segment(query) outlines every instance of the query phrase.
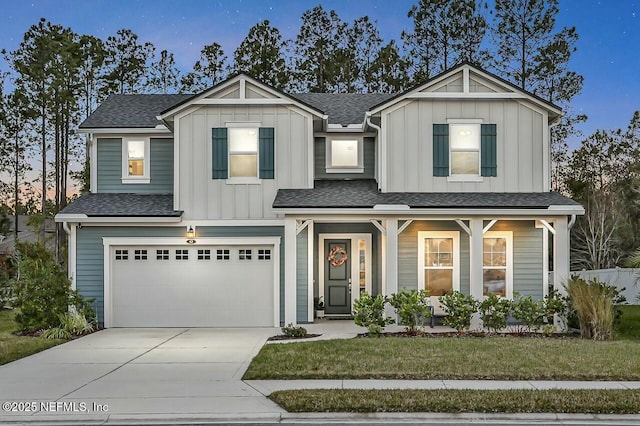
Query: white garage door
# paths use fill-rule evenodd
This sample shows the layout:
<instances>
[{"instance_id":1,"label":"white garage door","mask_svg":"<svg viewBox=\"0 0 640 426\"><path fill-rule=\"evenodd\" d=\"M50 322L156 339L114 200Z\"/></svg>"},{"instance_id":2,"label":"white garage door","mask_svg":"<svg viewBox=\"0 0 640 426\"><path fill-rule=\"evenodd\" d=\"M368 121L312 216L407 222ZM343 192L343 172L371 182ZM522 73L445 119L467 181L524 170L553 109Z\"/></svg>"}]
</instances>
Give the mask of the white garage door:
<instances>
[{"instance_id":1,"label":"white garage door","mask_svg":"<svg viewBox=\"0 0 640 426\"><path fill-rule=\"evenodd\" d=\"M111 279L112 327L227 327L274 326L274 246L248 245L244 246L111 246Z\"/></svg>"}]
</instances>

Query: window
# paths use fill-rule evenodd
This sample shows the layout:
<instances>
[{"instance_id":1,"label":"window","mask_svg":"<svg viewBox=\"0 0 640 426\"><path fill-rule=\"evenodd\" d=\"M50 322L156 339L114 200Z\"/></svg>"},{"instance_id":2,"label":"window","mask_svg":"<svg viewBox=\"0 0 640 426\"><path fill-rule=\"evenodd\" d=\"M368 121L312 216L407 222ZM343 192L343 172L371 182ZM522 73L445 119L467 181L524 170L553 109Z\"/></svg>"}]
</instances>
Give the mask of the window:
<instances>
[{"instance_id":1,"label":"window","mask_svg":"<svg viewBox=\"0 0 640 426\"><path fill-rule=\"evenodd\" d=\"M188 260L188 250L184 249L185 250L177 249L175 252L176 260Z\"/></svg>"},{"instance_id":2,"label":"window","mask_svg":"<svg viewBox=\"0 0 640 426\"><path fill-rule=\"evenodd\" d=\"M147 250L142 249L136 250L134 250L134 259L137 260L147 260Z\"/></svg>"},{"instance_id":3,"label":"window","mask_svg":"<svg viewBox=\"0 0 640 426\"><path fill-rule=\"evenodd\" d=\"M118 260L128 260L128 250L115 250L115 259Z\"/></svg>"},{"instance_id":4,"label":"window","mask_svg":"<svg viewBox=\"0 0 640 426\"><path fill-rule=\"evenodd\" d=\"M198 249L197 254L197 259L200 260L210 260L211 258L211 251L208 249Z\"/></svg>"},{"instance_id":5,"label":"window","mask_svg":"<svg viewBox=\"0 0 640 426\"><path fill-rule=\"evenodd\" d=\"M169 250L165 249L160 249L162 250L156 250L156 259L159 260L169 260Z\"/></svg>"},{"instance_id":6,"label":"window","mask_svg":"<svg viewBox=\"0 0 640 426\"><path fill-rule=\"evenodd\" d=\"M269 249L259 249L258 252L258 260L270 260L271 258L271 250Z\"/></svg>"},{"instance_id":7,"label":"window","mask_svg":"<svg viewBox=\"0 0 640 426\"><path fill-rule=\"evenodd\" d=\"M230 184L259 184L261 179L275 179L275 149L274 128L266 128L258 127L260 123L228 123L228 127L212 128L212 179L224 179Z\"/></svg>"},{"instance_id":8,"label":"window","mask_svg":"<svg viewBox=\"0 0 640 426\"><path fill-rule=\"evenodd\" d=\"M450 124L450 137L451 175L479 175L480 167L480 124Z\"/></svg>"},{"instance_id":9,"label":"window","mask_svg":"<svg viewBox=\"0 0 640 426\"><path fill-rule=\"evenodd\" d=\"M258 128L228 128L229 148L229 178L258 178Z\"/></svg>"},{"instance_id":10,"label":"window","mask_svg":"<svg viewBox=\"0 0 640 426\"><path fill-rule=\"evenodd\" d=\"M227 249L219 249L217 250L216 251L216 260L229 260L230 258L230 251Z\"/></svg>"},{"instance_id":11,"label":"window","mask_svg":"<svg viewBox=\"0 0 640 426\"><path fill-rule=\"evenodd\" d=\"M455 231L420 231L418 234L418 276L419 288L428 290L431 297L436 299L440 296L451 293L454 290L459 291L459 232Z\"/></svg>"},{"instance_id":12,"label":"window","mask_svg":"<svg viewBox=\"0 0 640 426\"><path fill-rule=\"evenodd\" d=\"M122 179L122 183L150 183L150 176L149 172L150 168L149 160L150 154L150 144L149 139L143 138L137 138L135 139L123 139L122 154L123 152L123 163L122 168L123 172Z\"/></svg>"},{"instance_id":13,"label":"window","mask_svg":"<svg viewBox=\"0 0 640 426\"><path fill-rule=\"evenodd\" d=\"M252 250L250 249L240 249L239 252L239 260L251 260L252 256Z\"/></svg>"},{"instance_id":14,"label":"window","mask_svg":"<svg viewBox=\"0 0 640 426\"><path fill-rule=\"evenodd\" d=\"M493 294L506 298L512 299L512 232L488 231L483 238L483 294L486 296Z\"/></svg>"},{"instance_id":15,"label":"window","mask_svg":"<svg viewBox=\"0 0 640 426\"><path fill-rule=\"evenodd\" d=\"M433 176L447 176L451 181L482 181L484 177L497 177L497 136L495 124L482 124L480 119L450 119L448 124L433 124Z\"/></svg>"},{"instance_id":16,"label":"window","mask_svg":"<svg viewBox=\"0 0 640 426\"><path fill-rule=\"evenodd\" d=\"M326 156L326 173L361 173L364 171L363 164L363 146L361 139L332 139L328 141Z\"/></svg>"}]
</instances>

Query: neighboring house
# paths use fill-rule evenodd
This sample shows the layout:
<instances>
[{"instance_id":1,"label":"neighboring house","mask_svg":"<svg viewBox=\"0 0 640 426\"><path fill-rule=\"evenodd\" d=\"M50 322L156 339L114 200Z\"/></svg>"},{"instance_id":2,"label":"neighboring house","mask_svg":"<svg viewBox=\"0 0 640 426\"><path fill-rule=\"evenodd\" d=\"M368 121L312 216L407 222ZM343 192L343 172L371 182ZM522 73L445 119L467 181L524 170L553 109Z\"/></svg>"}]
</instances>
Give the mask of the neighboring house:
<instances>
[{"instance_id":1,"label":"neighboring house","mask_svg":"<svg viewBox=\"0 0 640 426\"><path fill-rule=\"evenodd\" d=\"M24 215L18 215L18 240L22 242L34 242L40 240L41 236L36 232L37 230L27 224L30 216ZM8 216L10 222L10 232L5 236L0 235L0 258L11 256L15 251L15 243L16 241L14 231L15 216L12 215ZM45 224L45 242L47 247L53 250L55 245L55 222L51 219L46 219Z\"/></svg>"},{"instance_id":2,"label":"neighboring house","mask_svg":"<svg viewBox=\"0 0 640 426\"><path fill-rule=\"evenodd\" d=\"M276 326L313 321L313 297L324 298L326 315L349 315L360 292L391 294L402 288L429 290L433 298L456 289L480 299L490 292L510 299L515 292L540 298L548 293L549 254L557 288L569 274L569 230L577 215L585 213L581 205L550 190L550 129L561 117L561 109L469 64L463 64L401 94L285 94L242 73L198 95L111 95L79 128L90 136L92 193L84 195L56 216L70 232L69 263L73 285L84 295L97 299L98 317L106 327L169 326Z\"/></svg>"}]
</instances>

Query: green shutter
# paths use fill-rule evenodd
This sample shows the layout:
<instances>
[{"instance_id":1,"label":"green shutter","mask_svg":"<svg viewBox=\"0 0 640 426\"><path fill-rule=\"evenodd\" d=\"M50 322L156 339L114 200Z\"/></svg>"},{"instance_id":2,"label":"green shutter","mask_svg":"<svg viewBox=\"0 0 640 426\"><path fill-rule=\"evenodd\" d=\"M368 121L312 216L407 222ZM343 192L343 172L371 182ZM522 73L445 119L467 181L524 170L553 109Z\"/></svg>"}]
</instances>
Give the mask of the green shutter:
<instances>
[{"instance_id":1,"label":"green shutter","mask_svg":"<svg viewBox=\"0 0 640 426\"><path fill-rule=\"evenodd\" d=\"M497 166L496 125L494 124L481 124L481 176L497 176Z\"/></svg>"},{"instance_id":2,"label":"green shutter","mask_svg":"<svg viewBox=\"0 0 640 426\"><path fill-rule=\"evenodd\" d=\"M274 128L259 128L259 179L274 179L274 168L275 164L274 153Z\"/></svg>"},{"instance_id":3,"label":"green shutter","mask_svg":"<svg viewBox=\"0 0 640 426\"><path fill-rule=\"evenodd\" d=\"M433 176L449 176L449 135L448 124L433 124Z\"/></svg>"},{"instance_id":4,"label":"green shutter","mask_svg":"<svg viewBox=\"0 0 640 426\"><path fill-rule=\"evenodd\" d=\"M212 128L212 179L228 179L228 147L227 128Z\"/></svg>"}]
</instances>

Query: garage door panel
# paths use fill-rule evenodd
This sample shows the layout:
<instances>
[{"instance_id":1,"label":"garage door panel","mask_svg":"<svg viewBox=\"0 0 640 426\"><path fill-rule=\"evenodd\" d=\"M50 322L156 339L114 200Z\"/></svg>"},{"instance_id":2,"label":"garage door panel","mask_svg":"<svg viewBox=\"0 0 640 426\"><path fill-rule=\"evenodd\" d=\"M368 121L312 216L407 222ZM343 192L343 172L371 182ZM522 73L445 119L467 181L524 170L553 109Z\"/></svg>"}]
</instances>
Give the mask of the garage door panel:
<instances>
[{"instance_id":1,"label":"garage door panel","mask_svg":"<svg viewBox=\"0 0 640 426\"><path fill-rule=\"evenodd\" d=\"M112 299L113 325L117 327L158 327L273 326L274 306L273 259L263 254L266 249L273 255L273 246L223 247L219 246L193 247L175 247L113 247L112 253ZM135 250L147 250L147 260L135 260ZM188 250L188 260L178 260L185 255L181 251L176 258L176 250ZM251 250L251 260L245 250L242 256L247 260L241 260L240 249ZM167 252L161 252L159 260L157 250L169 250L169 260L164 260ZM128 259L122 259L124 249L128 250ZM228 250L228 259L224 259L226 253L221 250ZM203 250L199 260L197 250ZM116 250L121 250L119 261ZM204 250L209 250L208 259ZM258 258L259 249L263 255Z\"/></svg>"}]
</instances>

